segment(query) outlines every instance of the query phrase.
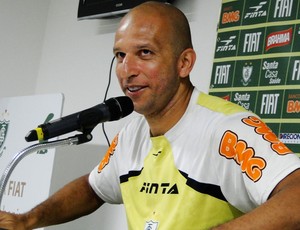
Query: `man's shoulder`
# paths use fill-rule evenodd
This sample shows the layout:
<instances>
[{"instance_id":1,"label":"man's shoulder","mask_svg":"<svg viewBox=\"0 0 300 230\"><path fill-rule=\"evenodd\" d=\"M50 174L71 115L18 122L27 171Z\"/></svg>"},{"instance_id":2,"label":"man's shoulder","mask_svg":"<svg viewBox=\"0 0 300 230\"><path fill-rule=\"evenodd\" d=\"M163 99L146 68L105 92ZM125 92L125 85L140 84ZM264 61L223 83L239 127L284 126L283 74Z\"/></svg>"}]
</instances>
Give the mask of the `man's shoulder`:
<instances>
[{"instance_id":1,"label":"man's shoulder","mask_svg":"<svg viewBox=\"0 0 300 230\"><path fill-rule=\"evenodd\" d=\"M216 96L210 95L200 92L197 99L197 105L199 105L211 111L212 111L223 114L224 115L230 115L238 113L248 112L245 108L232 102Z\"/></svg>"}]
</instances>

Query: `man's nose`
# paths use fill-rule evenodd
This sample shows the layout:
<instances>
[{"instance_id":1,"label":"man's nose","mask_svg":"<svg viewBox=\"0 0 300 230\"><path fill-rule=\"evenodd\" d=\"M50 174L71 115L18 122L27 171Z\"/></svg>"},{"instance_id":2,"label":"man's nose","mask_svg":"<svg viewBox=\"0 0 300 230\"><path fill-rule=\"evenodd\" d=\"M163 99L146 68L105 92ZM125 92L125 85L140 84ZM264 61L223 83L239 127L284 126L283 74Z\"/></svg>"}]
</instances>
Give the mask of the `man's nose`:
<instances>
[{"instance_id":1,"label":"man's nose","mask_svg":"<svg viewBox=\"0 0 300 230\"><path fill-rule=\"evenodd\" d=\"M137 57L133 56L135 55L127 54L124 59L123 62L123 70L128 78L129 77L130 77L138 75L138 66Z\"/></svg>"}]
</instances>

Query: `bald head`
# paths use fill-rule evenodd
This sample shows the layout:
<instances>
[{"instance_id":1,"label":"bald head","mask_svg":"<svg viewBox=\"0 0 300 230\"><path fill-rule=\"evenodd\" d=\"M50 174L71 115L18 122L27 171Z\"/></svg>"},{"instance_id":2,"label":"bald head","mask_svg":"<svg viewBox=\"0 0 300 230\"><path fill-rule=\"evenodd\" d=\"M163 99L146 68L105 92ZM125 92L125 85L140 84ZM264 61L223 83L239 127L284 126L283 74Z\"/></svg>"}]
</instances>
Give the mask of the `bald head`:
<instances>
[{"instance_id":1,"label":"bald head","mask_svg":"<svg viewBox=\"0 0 300 230\"><path fill-rule=\"evenodd\" d=\"M174 50L179 54L184 50L188 48L193 48L190 29L188 21L185 15L179 9L172 5L153 1L148 1L132 9L125 15L120 24L120 28L123 24L133 23L136 21L143 22L145 23L150 22L156 26L161 26L164 33L168 41L172 46Z\"/></svg>"},{"instance_id":2,"label":"bald head","mask_svg":"<svg viewBox=\"0 0 300 230\"><path fill-rule=\"evenodd\" d=\"M178 108L185 108L187 100L182 99L185 94L187 99L191 95L193 87L189 77L196 59L196 54L192 47L189 24L183 13L173 6L155 2L147 2L132 9L121 21L115 35L115 40L113 50L115 56L117 60L116 67L116 73L123 92L134 101L135 111L144 115L151 121L157 117L161 118L165 112L169 112L169 107L174 108L174 104L179 104Z\"/></svg>"}]
</instances>

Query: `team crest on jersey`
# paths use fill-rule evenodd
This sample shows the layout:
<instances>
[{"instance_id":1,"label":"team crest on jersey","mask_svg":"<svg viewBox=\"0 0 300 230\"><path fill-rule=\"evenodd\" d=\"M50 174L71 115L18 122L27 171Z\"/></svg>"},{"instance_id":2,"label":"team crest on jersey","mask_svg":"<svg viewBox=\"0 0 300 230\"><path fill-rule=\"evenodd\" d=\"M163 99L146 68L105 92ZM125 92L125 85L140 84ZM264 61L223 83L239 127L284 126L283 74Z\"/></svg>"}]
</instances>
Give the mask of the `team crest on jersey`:
<instances>
[{"instance_id":1,"label":"team crest on jersey","mask_svg":"<svg viewBox=\"0 0 300 230\"><path fill-rule=\"evenodd\" d=\"M158 224L160 223L151 220L146 222L144 230L157 230L158 228Z\"/></svg>"}]
</instances>

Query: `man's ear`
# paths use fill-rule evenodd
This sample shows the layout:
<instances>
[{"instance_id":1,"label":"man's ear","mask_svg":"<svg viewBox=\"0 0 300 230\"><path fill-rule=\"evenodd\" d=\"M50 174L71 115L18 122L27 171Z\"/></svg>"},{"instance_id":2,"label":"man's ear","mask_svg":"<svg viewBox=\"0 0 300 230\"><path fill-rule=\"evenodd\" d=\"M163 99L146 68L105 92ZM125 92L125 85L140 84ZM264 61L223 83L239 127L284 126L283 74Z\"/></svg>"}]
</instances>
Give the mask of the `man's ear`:
<instances>
[{"instance_id":1,"label":"man's ear","mask_svg":"<svg viewBox=\"0 0 300 230\"><path fill-rule=\"evenodd\" d=\"M192 71L194 64L196 60L196 55L195 51L191 48L186 48L181 54L178 60L178 73L180 77L184 78L188 76L189 76L190 72Z\"/></svg>"}]
</instances>

